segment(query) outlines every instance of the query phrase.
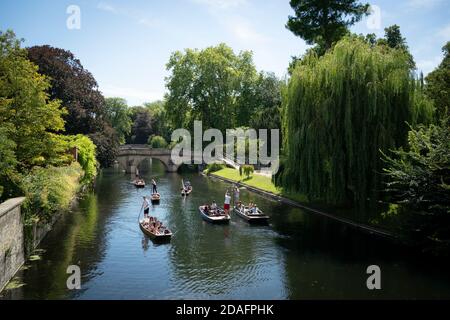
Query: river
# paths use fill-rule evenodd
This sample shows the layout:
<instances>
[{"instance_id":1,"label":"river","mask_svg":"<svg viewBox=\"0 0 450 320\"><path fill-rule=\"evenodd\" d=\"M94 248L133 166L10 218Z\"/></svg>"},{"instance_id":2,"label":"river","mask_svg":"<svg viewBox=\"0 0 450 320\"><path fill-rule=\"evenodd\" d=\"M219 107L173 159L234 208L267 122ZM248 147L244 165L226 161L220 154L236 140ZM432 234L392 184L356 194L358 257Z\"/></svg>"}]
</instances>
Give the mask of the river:
<instances>
[{"instance_id":1,"label":"river","mask_svg":"<svg viewBox=\"0 0 450 320\"><path fill-rule=\"evenodd\" d=\"M95 191L86 194L72 211L62 217L43 241L36 256L17 275L17 282L22 286L2 292L2 299L359 299L450 298L450 278L448 266L427 259L389 241L354 229L310 212L278 203L242 189L240 199L257 203L271 217L269 226L251 226L234 214L229 226L212 225L202 220L198 212L198 205L214 200L223 204L223 195L229 184L196 174L166 174L160 161L153 161L150 172L143 174L147 181L156 176L162 199L160 205L152 207L151 212L172 229L174 236L169 244L155 244L143 235L137 223L143 195L149 195L150 188L136 189L130 182L132 176L110 170L103 170L98 178ZM81 270L81 290L68 290L66 285L68 265L78 265ZM370 265L378 265L381 270L381 290L368 290L366 269ZM189 179L194 187L193 193L185 199L180 196L181 178Z\"/></svg>"}]
</instances>

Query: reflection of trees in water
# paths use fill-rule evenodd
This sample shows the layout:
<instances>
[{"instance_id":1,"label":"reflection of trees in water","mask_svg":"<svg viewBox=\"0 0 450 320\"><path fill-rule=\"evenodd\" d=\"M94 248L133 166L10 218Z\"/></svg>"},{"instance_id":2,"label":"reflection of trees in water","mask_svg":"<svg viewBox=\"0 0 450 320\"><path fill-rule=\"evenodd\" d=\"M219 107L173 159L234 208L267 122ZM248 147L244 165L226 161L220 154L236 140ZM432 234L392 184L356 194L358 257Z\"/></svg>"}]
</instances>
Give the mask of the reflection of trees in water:
<instances>
[{"instance_id":1,"label":"reflection of trees in water","mask_svg":"<svg viewBox=\"0 0 450 320\"><path fill-rule=\"evenodd\" d=\"M443 275L435 268L430 268L429 272L424 272L424 268L416 263L424 258L410 254L408 248L398 246L393 242L374 235L367 234L345 225L296 208L282 206L272 217L272 226L275 231L284 236L276 239L276 243L281 247L285 248L285 277L290 299L322 299L327 298L336 299L343 298L347 299L394 298L426 298L444 296L450 296L450 288L443 286ZM367 275L366 268L371 264L379 265L382 270L382 292L368 290L366 286Z\"/></svg>"},{"instance_id":2,"label":"reflection of trees in water","mask_svg":"<svg viewBox=\"0 0 450 320\"><path fill-rule=\"evenodd\" d=\"M114 177L104 173L97 180L97 190L102 190L101 194L88 193L79 201L77 207L71 212L64 214L41 244L40 248L45 250L41 260L30 263L30 267L23 272L23 281L27 284L22 288L23 298L55 299L68 298L73 294L82 293L67 291L66 282L68 275L66 271L68 266L73 264L80 265L83 283L95 276L96 265L102 260L106 250L105 239L106 235L105 228L112 209L123 198L124 193L120 191L120 185L114 182Z\"/></svg>"}]
</instances>

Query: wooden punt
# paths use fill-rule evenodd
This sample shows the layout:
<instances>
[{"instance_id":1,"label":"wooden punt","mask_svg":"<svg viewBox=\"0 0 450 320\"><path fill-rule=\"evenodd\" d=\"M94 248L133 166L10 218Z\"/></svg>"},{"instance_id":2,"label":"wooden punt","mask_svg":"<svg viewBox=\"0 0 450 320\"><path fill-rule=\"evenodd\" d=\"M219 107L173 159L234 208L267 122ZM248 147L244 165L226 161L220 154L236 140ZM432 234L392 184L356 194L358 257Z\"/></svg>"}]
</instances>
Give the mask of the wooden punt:
<instances>
[{"instance_id":1,"label":"wooden punt","mask_svg":"<svg viewBox=\"0 0 450 320\"><path fill-rule=\"evenodd\" d=\"M262 211L258 209L256 214L250 213L248 209L248 207L242 206L239 208L235 206L234 208L234 212L240 217L252 224L256 224L260 223L261 224L268 223L269 216L265 215Z\"/></svg>"},{"instance_id":2,"label":"wooden punt","mask_svg":"<svg viewBox=\"0 0 450 320\"><path fill-rule=\"evenodd\" d=\"M144 220L139 221L139 225L143 233L151 239L155 241L168 241L170 240L172 236L172 232L168 229L165 230L164 234L154 233L145 227L144 226Z\"/></svg>"},{"instance_id":3,"label":"wooden punt","mask_svg":"<svg viewBox=\"0 0 450 320\"><path fill-rule=\"evenodd\" d=\"M159 203L161 198L160 194L158 193L153 193L151 196L151 202L154 203Z\"/></svg>"},{"instance_id":4,"label":"wooden punt","mask_svg":"<svg viewBox=\"0 0 450 320\"><path fill-rule=\"evenodd\" d=\"M145 181L134 181L133 184L134 184L136 188L144 188L145 186Z\"/></svg>"},{"instance_id":5,"label":"wooden punt","mask_svg":"<svg viewBox=\"0 0 450 320\"><path fill-rule=\"evenodd\" d=\"M189 193L191 193L193 189L192 186L188 186L190 187L187 187L187 191L186 189L182 189L181 191L181 195L183 196L187 196L191 194Z\"/></svg>"},{"instance_id":6,"label":"wooden punt","mask_svg":"<svg viewBox=\"0 0 450 320\"><path fill-rule=\"evenodd\" d=\"M229 215L225 215L225 213L223 209L219 208L216 210L221 214L214 215L210 215L205 212L205 207L200 205L199 210L201 217L206 221L212 223L219 224L223 223L221 224L229 223L231 219Z\"/></svg>"}]
</instances>

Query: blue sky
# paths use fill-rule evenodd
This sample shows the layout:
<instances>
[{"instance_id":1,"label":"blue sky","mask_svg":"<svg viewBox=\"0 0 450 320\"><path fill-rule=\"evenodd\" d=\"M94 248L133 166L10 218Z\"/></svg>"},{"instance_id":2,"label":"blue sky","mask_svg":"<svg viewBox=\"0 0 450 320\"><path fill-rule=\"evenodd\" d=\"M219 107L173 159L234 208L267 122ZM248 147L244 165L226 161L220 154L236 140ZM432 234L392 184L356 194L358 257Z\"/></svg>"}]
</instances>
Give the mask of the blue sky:
<instances>
[{"instance_id":1,"label":"blue sky","mask_svg":"<svg viewBox=\"0 0 450 320\"><path fill-rule=\"evenodd\" d=\"M126 98L131 106L162 98L165 91L164 78L168 75L165 66L172 51L188 48L202 48L224 42L231 46L235 51L253 50L256 67L260 70L275 72L280 77L284 75L291 56L304 53L307 47L303 40L295 36L284 27L288 16L293 13L288 0L125 0L58 0L22 0L10 1L0 0L0 30L13 29L19 38L24 38L26 46L46 44L72 51L97 80L101 91L107 96L118 96ZM380 9L379 21L375 10L371 18L365 19L353 27L352 31L365 34L373 32L382 37L384 27L395 24L400 26L418 66L425 74L433 70L442 59L441 47L450 39L450 0L407 0L399 1L379 0L368 2ZM70 5L77 5L81 11L81 28L69 30L65 25L69 15L66 11Z\"/></svg>"}]
</instances>

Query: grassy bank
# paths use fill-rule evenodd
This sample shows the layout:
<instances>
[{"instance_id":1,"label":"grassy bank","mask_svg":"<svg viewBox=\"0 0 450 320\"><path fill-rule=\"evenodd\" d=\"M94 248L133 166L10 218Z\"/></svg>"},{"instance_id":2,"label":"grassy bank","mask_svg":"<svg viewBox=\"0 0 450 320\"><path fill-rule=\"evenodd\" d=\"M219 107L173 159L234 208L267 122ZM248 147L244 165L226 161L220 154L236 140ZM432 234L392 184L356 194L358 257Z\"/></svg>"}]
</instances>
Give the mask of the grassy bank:
<instances>
[{"instance_id":1,"label":"grassy bank","mask_svg":"<svg viewBox=\"0 0 450 320\"><path fill-rule=\"evenodd\" d=\"M58 167L49 167L45 168L39 167L34 168L23 180L22 184L27 199L24 205L25 223L41 221L51 221L54 214L67 210L82 186L81 181L85 172L76 161L70 165Z\"/></svg>"},{"instance_id":2,"label":"grassy bank","mask_svg":"<svg viewBox=\"0 0 450 320\"><path fill-rule=\"evenodd\" d=\"M295 193L286 192L281 188L275 186L270 178L266 176L255 174L252 175L248 178L239 175L239 171L235 169L231 168L225 168L211 173L213 174L245 185L252 187L258 188L265 191L270 192L277 195L285 197L292 200L304 203L309 202L306 196L301 194Z\"/></svg>"}]
</instances>

